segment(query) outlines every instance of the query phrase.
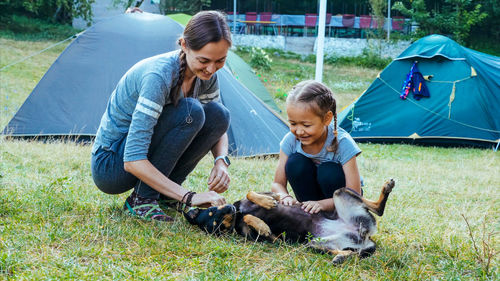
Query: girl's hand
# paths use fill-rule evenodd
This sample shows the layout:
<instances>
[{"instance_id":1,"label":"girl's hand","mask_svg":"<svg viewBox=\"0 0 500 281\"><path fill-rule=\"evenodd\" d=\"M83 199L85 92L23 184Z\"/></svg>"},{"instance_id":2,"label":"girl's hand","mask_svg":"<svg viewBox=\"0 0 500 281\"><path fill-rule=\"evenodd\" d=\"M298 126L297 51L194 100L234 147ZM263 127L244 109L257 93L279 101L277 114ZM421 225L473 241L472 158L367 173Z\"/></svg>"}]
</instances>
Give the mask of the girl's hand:
<instances>
[{"instance_id":1,"label":"girl's hand","mask_svg":"<svg viewBox=\"0 0 500 281\"><path fill-rule=\"evenodd\" d=\"M302 206L301 208L306 212L313 214L320 212L323 208L320 203L319 201L305 201L307 202L302 202Z\"/></svg>"},{"instance_id":2,"label":"girl's hand","mask_svg":"<svg viewBox=\"0 0 500 281\"><path fill-rule=\"evenodd\" d=\"M214 191L210 191L208 192L200 193L196 193L193 197L191 201L191 205L194 206L205 208L206 207L217 206L221 206L225 204L226 204L226 199Z\"/></svg>"},{"instance_id":3,"label":"girl's hand","mask_svg":"<svg viewBox=\"0 0 500 281\"><path fill-rule=\"evenodd\" d=\"M218 161L214 166L211 171L208 182L208 187L210 191L214 191L218 193L222 193L226 191L228 189L230 181L229 173L228 172L227 167L222 161Z\"/></svg>"},{"instance_id":4,"label":"girl's hand","mask_svg":"<svg viewBox=\"0 0 500 281\"><path fill-rule=\"evenodd\" d=\"M298 201L290 195L289 194L285 194L281 193L280 196L280 203L284 205L289 206L293 205Z\"/></svg>"}]
</instances>

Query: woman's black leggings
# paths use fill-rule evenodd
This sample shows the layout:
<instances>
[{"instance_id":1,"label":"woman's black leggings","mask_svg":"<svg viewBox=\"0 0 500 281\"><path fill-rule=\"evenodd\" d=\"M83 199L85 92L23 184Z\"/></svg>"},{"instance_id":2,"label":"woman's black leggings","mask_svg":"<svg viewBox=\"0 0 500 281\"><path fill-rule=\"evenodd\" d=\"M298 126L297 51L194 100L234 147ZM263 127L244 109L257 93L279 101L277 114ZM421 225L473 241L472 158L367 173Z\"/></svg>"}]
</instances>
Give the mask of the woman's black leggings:
<instances>
[{"instance_id":1,"label":"woman's black leggings","mask_svg":"<svg viewBox=\"0 0 500 281\"><path fill-rule=\"evenodd\" d=\"M285 168L286 177L292 188L298 201L302 202L307 201L315 201L330 198L332 198L334 191L345 186L345 177L341 163L325 162L317 166L310 158L298 153L295 153L290 155L286 163Z\"/></svg>"}]
</instances>

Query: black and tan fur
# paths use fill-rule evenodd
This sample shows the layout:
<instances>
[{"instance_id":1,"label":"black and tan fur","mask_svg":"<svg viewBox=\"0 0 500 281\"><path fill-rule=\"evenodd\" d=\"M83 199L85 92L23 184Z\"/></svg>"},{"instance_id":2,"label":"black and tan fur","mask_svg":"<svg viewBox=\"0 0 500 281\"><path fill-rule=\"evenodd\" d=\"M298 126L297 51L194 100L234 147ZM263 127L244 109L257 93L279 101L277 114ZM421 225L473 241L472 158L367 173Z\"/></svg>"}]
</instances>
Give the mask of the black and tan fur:
<instances>
[{"instance_id":1,"label":"black and tan fur","mask_svg":"<svg viewBox=\"0 0 500 281\"><path fill-rule=\"evenodd\" d=\"M335 210L331 212L322 212L315 214L309 214L302 210L300 205L286 206L279 203L279 195L272 193L263 193L249 192L245 199L220 207L213 207L205 210L194 209L185 214L190 222L199 226L210 233L218 233L230 231L233 227L238 233L251 239L274 241L279 238L293 242L307 242L308 246L334 255L333 263L341 263L348 257L356 254L363 257L373 254L376 246L371 237L376 231L376 221L371 212L379 216L383 215L387 199L395 184L393 180L389 180L383 186L378 201L373 201L360 197L349 189L343 188L336 191L333 196L335 206Z\"/></svg>"}]
</instances>

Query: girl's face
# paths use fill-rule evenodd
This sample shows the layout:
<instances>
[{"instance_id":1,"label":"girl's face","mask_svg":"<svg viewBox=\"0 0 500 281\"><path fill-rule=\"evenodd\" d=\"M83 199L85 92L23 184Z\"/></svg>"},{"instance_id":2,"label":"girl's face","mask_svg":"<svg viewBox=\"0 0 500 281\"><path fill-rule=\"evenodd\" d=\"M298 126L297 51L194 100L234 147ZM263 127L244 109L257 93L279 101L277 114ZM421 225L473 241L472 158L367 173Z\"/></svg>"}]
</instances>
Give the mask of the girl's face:
<instances>
[{"instance_id":1,"label":"girl's face","mask_svg":"<svg viewBox=\"0 0 500 281\"><path fill-rule=\"evenodd\" d=\"M186 46L184 39L181 39L181 46L186 55L186 60L188 68L187 71L194 75L202 80L208 80L212 77L215 72L224 66L228 50L230 46L228 42L223 39L217 42L211 42L207 44L201 49L196 51L188 48Z\"/></svg>"},{"instance_id":2,"label":"girl's face","mask_svg":"<svg viewBox=\"0 0 500 281\"><path fill-rule=\"evenodd\" d=\"M326 140L326 133L327 127L330 123L333 117L333 113L329 111L322 117L317 115L315 111L309 105L302 103L291 103L287 105L287 113L291 131L300 141L305 146L323 145Z\"/></svg>"}]
</instances>

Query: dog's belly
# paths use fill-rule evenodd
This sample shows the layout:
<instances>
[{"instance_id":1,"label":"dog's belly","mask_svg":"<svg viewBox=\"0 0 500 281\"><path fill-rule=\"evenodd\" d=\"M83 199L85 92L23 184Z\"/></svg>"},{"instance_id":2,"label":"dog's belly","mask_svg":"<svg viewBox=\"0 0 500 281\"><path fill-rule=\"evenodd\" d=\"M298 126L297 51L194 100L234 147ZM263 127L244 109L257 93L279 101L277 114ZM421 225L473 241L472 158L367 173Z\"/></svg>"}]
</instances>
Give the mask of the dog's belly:
<instances>
[{"instance_id":1,"label":"dog's belly","mask_svg":"<svg viewBox=\"0 0 500 281\"><path fill-rule=\"evenodd\" d=\"M319 237L324 237L334 235L340 235L351 232L355 233L359 230L357 228L341 219L332 220L324 218L325 219L320 220L317 226L316 233L314 233L314 236Z\"/></svg>"}]
</instances>

